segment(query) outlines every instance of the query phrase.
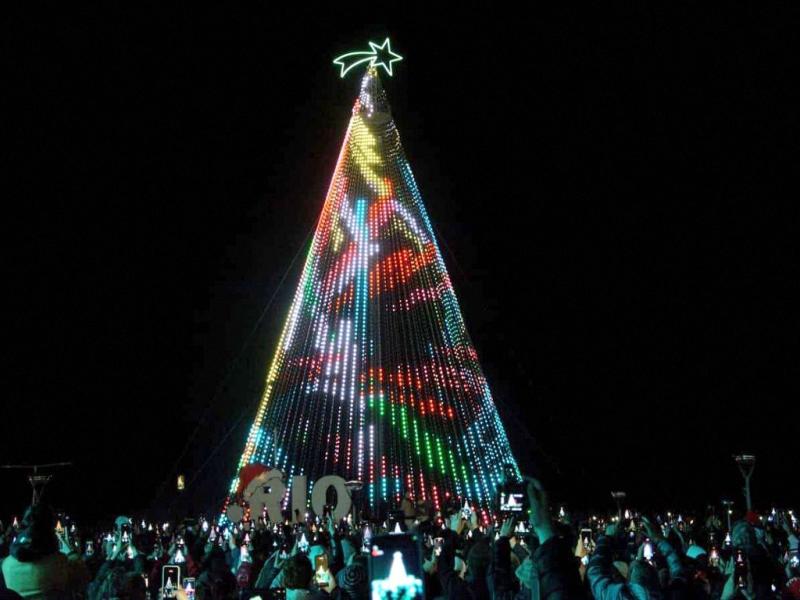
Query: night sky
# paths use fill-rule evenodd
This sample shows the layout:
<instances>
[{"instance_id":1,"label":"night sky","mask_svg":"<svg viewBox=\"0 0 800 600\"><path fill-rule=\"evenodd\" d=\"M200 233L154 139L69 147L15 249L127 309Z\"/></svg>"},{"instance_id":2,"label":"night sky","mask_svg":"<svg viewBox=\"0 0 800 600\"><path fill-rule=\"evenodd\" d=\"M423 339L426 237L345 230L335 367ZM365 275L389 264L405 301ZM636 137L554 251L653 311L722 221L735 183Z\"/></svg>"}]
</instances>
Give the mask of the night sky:
<instances>
[{"instance_id":1,"label":"night sky","mask_svg":"<svg viewBox=\"0 0 800 600\"><path fill-rule=\"evenodd\" d=\"M214 12L172 11L8 15L3 26L4 98L13 102L2 114L5 276L3 417L0 426L0 463L74 461L52 484L49 501L85 518L173 505L174 475L185 472L196 507L217 504L230 482L334 167L360 77L340 79L332 58L389 35L404 60L384 82L400 135L434 226L467 324L522 469L542 476L555 499L571 506L609 506L611 489L623 489L638 506L700 506L742 494L731 454L747 449L758 456L752 492L757 504L800 502L797 467L800 324L798 320L798 60L789 43L800 27L797 14L662 13L652 9L624 13L543 15L496 24L484 10L394 23L391 16L338 23L308 11L301 17L265 8L253 13L229 5ZM0 519L21 511L30 493L22 472L0 471Z\"/></svg>"}]
</instances>

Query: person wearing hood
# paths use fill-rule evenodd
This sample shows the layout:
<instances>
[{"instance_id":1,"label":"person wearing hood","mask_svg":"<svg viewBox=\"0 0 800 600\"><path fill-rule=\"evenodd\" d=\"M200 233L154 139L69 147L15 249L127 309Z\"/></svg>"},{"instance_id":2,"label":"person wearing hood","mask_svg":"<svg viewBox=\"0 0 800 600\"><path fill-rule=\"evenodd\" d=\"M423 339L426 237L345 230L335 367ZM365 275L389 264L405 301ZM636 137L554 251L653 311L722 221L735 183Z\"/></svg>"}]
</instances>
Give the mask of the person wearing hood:
<instances>
[{"instance_id":1,"label":"person wearing hood","mask_svg":"<svg viewBox=\"0 0 800 600\"><path fill-rule=\"evenodd\" d=\"M774 597L771 587L775 583L783 579L781 566L772 560L763 544L759 541L756 529L752 526L752 521L756 520L753 513L748 513L749 519L738 521L733 524L731 533L732 543L734 551L725 568L724 574L727 578L721 595L722 600L730 600L740 593L739 582L736 581L736 567L735 562L740 554L745 565L746 576L743 580L745 595L756 600L767 599Z\"/></svg>"},{"instance_id":2,"label":"person wearing hood","mask_svg":"<svg viewBox=\"0 0 800 600\"><path fill-rule=\"evenodd\" d=\"M486 584L484 571L482 581L476 580L468 570L468 564L455 552L461 543L461 534L467 522L459 511L449 518L449 529L441 531L443 542L440 555L436 560L436 568L443 595L447 600L475 600L489 597L489 591Z\"/></svg>"},{"instance_id":3,"label":"person wearing hood","mask_svg":"<svg viewBox=\"0 0 800 600\"><path fill-rule=\"evenodd\" d=\"M343 600L355 600L368 597L369 593L368 567L366 557L358 553L350 539L343 539L340 544L345 564L343 568L336 573L336 582L339 593L339 597Z\"/></svg>"},{"instance_id":4,"label":"person wearing hood","mask_svg":"<svg viewBox=\"0 0 800 600\"><path fill-rule=\"evenodd\" d=\"M672 546L663 536L659 528L647 519L642 520L648 535L667 563L669 573L667 577L666 586L662 589L658 571L646 560L638 558L629 564L627 581L621 582L615 580L613 563L614 559L613 544L619 528L612 524L606 530L606 534L598 539L594 554L587 565L587 577L594 600L649 600L672 597L681 597L686 588L686 576L680 558Z\"/></svg>"},{"instance_id":5,"label":"person wearing hood","mask_svg":"<svg viewBox=\"0 0 800 600\"><path fill-rule=\"evenodd\" d=\"M540 481L530 477L525 477L530 508L529 521L538 543L530 556L526 557L515 571L521 587L516 597L522 600L584 600L586 595L580 579L578 559L574 555L573 546L568 536L564 535L564 531L558 531L550 514L547 495Z\"/></svg>"},{"instance_id":6,"label":"person wearing hood","mask_svg":"<svg viewBox=\"0 0 800 600\"><path fill-rule=\"evenodd\" d=\"M21 523L21 529L11 547L9 556L2 561L2 574L7 588L16 592L24 598L35 600L82 593L85 589L88 582L88 574L79 554L71 548L67 539L57 537L55 531L55 521L53 513L48 507L38 504L28 508Z\"/></svg>"}]
</instances>

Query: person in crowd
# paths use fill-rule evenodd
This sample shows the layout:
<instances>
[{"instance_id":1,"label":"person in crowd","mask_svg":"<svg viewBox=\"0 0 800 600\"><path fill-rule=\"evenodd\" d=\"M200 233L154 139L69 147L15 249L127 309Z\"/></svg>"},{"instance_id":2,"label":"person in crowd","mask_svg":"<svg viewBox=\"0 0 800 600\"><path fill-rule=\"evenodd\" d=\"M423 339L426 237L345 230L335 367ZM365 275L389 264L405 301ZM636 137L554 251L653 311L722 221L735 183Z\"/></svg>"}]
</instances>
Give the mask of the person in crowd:
<instances>
[{"instance_id":1,"label":"person in crowd","mask_svg":"<svg viewBox=\"0 0 800 600\"><path fill-rule=\"evenodd\" d=\"M666 579L662 581L651 557L638 556L627 565L625 578L621 582L617 574L621 571L614 566L615 549L620 547L621 541L628 533L618 522L607 526L605 533L597 541L594 553L588 564L586 574L593 597L597 600L617 600L631 598L646 600L652 598L680 598L685 596L686 576L679 556L657 526L647 518L643 518L642 522L651 544L655 545L668 566Z\"/></svg>"},{"instance_id":2,"label":"person in crowd","mask_svg":"<svg viewBox=\"0 0 800 600\"><path fill-rule=\"evenodd\" d=\"M436 560L436 567L443 595L446 599L470 599L481 600L490 598L489 592L486 580L486 573L488 566L488 551L476 550L476 545L469 546L466 541L462 539L462 533L468 526L472 532L477 529L476 520L467 521L460 512L455 512L449 519L449 529L442 531L443 541L440 554ZM472 551L476 552L470 564L464 559L464 555L470 556Z\"/></svg>"},{"instance_id":3,"label":"person in crowd","mask_svg":"<svg viewBox=\"0 0 800 600\"><path fill-rule=\"evenodd\" d=\"M201 565L201 572L196 581L196 600L228 600L237 596L237 580L229 568L225 558L225 552L217 545L213 543L208 543Z\"/></svg>"},{"instance_id":4,"label":"person in crowd","mask_svg":"<svg viewBox=\"0 0 800 600\"><path fill-rule=\"evenodd\" d=\"M284 567L285 575L283 580L286 591L286 600L320 600L330 597L336 589L336 580L332 577L328 577L324 583L325 591L317 590L312 584L314 573L311 562L308 557L300 553L292 556L287 560Z\"/></svg>"},{"instance_id":5,"label":"person in crowd","mask_svg":"<svg viewBox=\"0 0 800 600\"><path fill-rule=\"evenodd\" d=\"M346 560L346 566L336 574L336 586L339 591L339 597L343 600L356 600L360 598L367 598L369 594L368 571L367 559L362 555L357 553L349 542L346 544L350 547L350 551Z\"/></svg>"},{"instance_id":6,"label":"person in crowd","mask_svg":"<svg viewBox=\"0 0 800 600\"><path fill-rule=\"evenodd\" d=\"M547 494L539 481L533 478L526 478L528 499L530 508L530 524L538 540L538 545L530 558L529 568L523 569L520 574L525 576L526 580L521 582L524 588L522 597L543 600L564 600L585 598L585 593L580 580L578 564L571 541L562 533L557 531L550 512Z\"/></svg>"},{"instance_id":7,"label":"person in crowd","mask_svg":"<svg viewBox=\"0 0 800 600\"><path fill-rule=\"evenodd\" d=\"M24 598L35 600L61 597L66 598L83 592L88 584L88 573L79 554L73 549L69 542L69 533L65 530L57 536L55 530L55 519L52 510L44 505L38 504L28 508L21 522L21 527L10 547L10 554L3 559L1 567L4 586L16 592Z\"/></svg>"},{"instance_id":8,"label":"person in crowd","mask_svg":"<svg viewBox=\"0 0 800 600\"><path fill-rule=\"evenodd\" d=\"M336 524L332 517L312 517L295 522L269 523L264 516L256 521L198 523L192 520L156 525L119 516L110 530L54 526L54 512L42 505L30 507L21 521L0 530L0 600L22 598L49 600L162 600L165 596L201 600L247 600L252 597L309 600L370 598L370 553L374 545L365 543L362 533L372 536L392 534L398 521L422 542L422 566L426 600L800 600L800 562L798 558L798 523L794 513L773 511L768 518L751 512L733 524L730 532L712 510L686 517L669 513L656 517L622 514L586 517L564 511L552 512L547 494L539 481L524 477L529 512L492 522L493 515L472 510L462 499L450 498L421 517L411 513L411 495L401 500L401 510L385 522L376 520L354 526L348 518ZM161 580L177 568L181 570L173 590Z\"/></svg>"}]
</instances>

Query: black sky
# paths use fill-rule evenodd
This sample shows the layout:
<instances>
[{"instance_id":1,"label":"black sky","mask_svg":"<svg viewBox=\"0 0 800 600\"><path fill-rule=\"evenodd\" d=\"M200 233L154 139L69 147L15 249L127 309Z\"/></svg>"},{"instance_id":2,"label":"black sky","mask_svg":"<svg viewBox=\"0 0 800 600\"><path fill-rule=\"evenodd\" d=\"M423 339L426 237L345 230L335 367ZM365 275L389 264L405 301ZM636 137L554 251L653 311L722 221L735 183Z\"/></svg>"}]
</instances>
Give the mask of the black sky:
<instances>
[{"instance_id":1,"label":"black sky","mask_svg":"<svg viewBox=\"0 0 800 600\"><path fill-rule=\"evenodd\" d=\"M170 504L175 471L186 472L195 496L210 504L225 492L299 273L302 247L319 214L356 92L358 77L340 80L331 58L389 34L404 60L385 84L403 143L435 228L464 314L516 453L526 470L538 469L558 498L574 505L607 505L609 489L623 488L641 504L714 502L725 495L740 499L731 453L747 449L759 455L753 491L757 503L800 501L796 470L798 426L798 113L797 56L790 44L800 25L797 14L663 13L653 8L611 13L541 15L495 23L485 10L370 25L332 22L317 15L219 6L214 13L193 9L8 16L3 27L4 96L13 102L2 114L6 257L5 364L1 462L76 461L55 481L50 501L86 516ZM0 472L2 516L19 510L29 493L20 473Z\"/></svg>"}]
</instances>

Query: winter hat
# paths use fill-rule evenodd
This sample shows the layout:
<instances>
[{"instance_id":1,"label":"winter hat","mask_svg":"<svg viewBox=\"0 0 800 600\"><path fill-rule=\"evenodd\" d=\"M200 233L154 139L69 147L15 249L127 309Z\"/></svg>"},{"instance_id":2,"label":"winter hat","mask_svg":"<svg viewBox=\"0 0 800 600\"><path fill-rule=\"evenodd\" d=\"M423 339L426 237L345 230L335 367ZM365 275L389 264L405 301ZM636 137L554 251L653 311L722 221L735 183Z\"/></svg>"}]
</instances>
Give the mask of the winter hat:
<instances>
[{"instance_id":1,"label":"winter hat","mask_svg":"<svg viewBox=\"0 0 800 600\"><path fill-rule=\"evenodd\" d=\"M369 592L368 575L364 560L356 557L352 563L337 573L337 584L342 593L345 598L354 600L360 598L364 598L368 596Z\"/></svg>"},{"instance_id":2,"label":"winter hat","mask_svg":"<svg viewBox=\"0 0 800 600\"><path fill-rule=\"evenodd\" d=\"M784 597L788 598L792 600L800 600L800 578L794 577L787 582L784 592Z\"/></svg>"},{"instance_id":3,"label":"winter hat","mask_svg":"<svg viewBox=\"0 0 800 600\"><path fill-rule=\"evenodd\" d=\"M750 525L755 526L760 525L760 520L758 514L752 510L748 510L745 516L745 519Z\"/></svg>"}]
</instances>

